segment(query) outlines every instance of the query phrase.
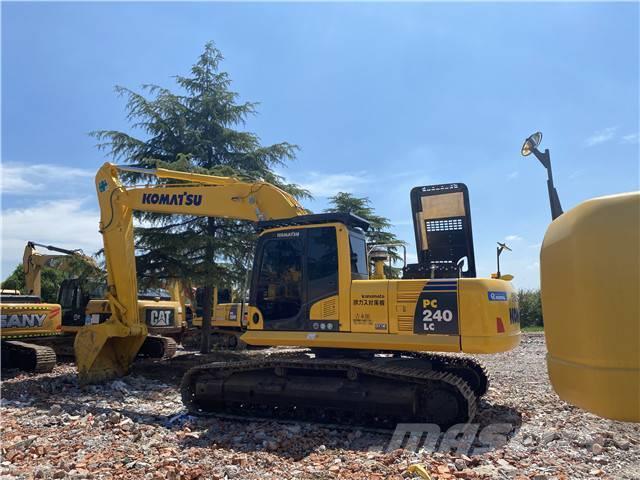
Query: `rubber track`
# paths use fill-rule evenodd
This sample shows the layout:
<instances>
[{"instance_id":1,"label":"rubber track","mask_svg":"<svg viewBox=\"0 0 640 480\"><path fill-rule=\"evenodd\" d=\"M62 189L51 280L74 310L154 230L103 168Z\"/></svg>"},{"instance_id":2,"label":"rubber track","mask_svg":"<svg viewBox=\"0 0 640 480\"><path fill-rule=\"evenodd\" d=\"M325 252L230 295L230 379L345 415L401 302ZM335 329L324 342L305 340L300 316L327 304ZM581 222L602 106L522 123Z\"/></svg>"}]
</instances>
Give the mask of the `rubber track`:
<instances>
[{"instance_id":1,"label":"rubber track","mask_svg":"<svg viewBox=\"0 0 640 480\"><path fill-rule=\"evenodd\" d=\"M194 402L196 380L199 374L216 376L236 372L249 371L254 369L275 368L302 368L320 370L341 370L346 371L354 369L363 374L395 380L416 383L443 382L453 387L463 399L467 406L466 418L459 418L457 423L470 421L475 416L477 409L477 398L470 386L460 377L448 372L389 365L375 365L371 360L333 359L299 359L267 358L260 360L233 362L232 364L219 362L194 367L187 371L183 377L181 387L182 401L190 413L197 415L207 415ZM432 423L440 423L437 418L432 418ZM251 415L251 409L247 409L247 413Z\"/></svg>"},{"instance_id":2,"label":"rubber track","mask_svg":"<svg viewBox=\"0 0 640 480\"><path fill-rule=\"evenodd\" d=\"M474 388L474 392L478 398L483 396L487 393L490 383L490 377L484 366L479 362L472 358L455 355L438 353L438 354L424 352L403 352L400 356L409 356L413 358L425 359L433 362L436 369L444 370L462 368L472 370L481 380L478 388Z\"/></svg>"},{"instance_id":3,"label":"rubber track","mask_svg":"<svg viewBox=\"0 0 640 480\"><path fill-rule=\"evenodd\" d=\"M35 366L32 370L29 366L22 364L18 364L17 368L26 371L32 371L36 373L48 373L52 371L56 363L57 358L54 350L50 347L15 341L7 341L2 343L10 345L9 349L19 351L21 355L30 355L32 359L35 355Z\"/></svg>"}]
</instances>

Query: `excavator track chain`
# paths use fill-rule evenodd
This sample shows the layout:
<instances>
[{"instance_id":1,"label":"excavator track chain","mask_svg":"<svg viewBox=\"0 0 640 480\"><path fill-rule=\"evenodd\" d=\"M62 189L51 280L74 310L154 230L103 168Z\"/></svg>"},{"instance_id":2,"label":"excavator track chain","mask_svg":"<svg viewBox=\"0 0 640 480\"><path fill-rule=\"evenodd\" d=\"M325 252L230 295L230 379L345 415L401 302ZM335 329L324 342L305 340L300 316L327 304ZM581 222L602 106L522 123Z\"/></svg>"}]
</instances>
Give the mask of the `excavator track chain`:
<instances>
[{"instance_id":1,"label":"excavator track chain","mask_svg":"<svg viewBox=\"0 0 640 480\"><path fill-rule=\"evenodd\" d=\"M174 338L156 335L147 335L143 344L138 353L138 355L145 357L165 359L171 358L175 355L177 348L177 344Z\"/></svg>"},{"instance_id":2,"label":"excavator track chain","mask_svg":"<svg viewBox=\"0 0 640 480\"><path fill-rule=\"evenodd\" d=\"M56 363L56 353L51 347L16 341L2 341L2 359L3 367L14 368L18 368L21 370L38 373L48 373L52 371Z\"/></svg>"},{"instance_id":3,"label":"excavator track chain","mask_svg":"<svg viewBox=\"0 0 640 480\"><path fill-rule=\"evenodd\" d=\"M424 359L432 362L434 369L447 372L452 373L464 379L472 389L478 398L483 396L487 393L490 383L490 377L483 365L479 362L472 358L438 353L438 354L418 352L403 352L402 355L417 358Z\"/></svg>"},{"instance_id":4,"label":"excavator track chain","mask_svg":"<svg viewBox=\"0 0 640 480\"><path fill-rule=\"evenodd\" d=\"M445 427L470 421L475 415L477 407L476 395L464 379L452 373L422 368L423 360L409 358L377 357L370 359L339 359L280 357L275 356L256 360L245 360L228 363L218 362L191 368L183 377L181 388L182 400L190 412L197 415L214 414L220 412L311 421L365 425L389 426L399 422L435 423Z\"/></svg>"}]
</instances>

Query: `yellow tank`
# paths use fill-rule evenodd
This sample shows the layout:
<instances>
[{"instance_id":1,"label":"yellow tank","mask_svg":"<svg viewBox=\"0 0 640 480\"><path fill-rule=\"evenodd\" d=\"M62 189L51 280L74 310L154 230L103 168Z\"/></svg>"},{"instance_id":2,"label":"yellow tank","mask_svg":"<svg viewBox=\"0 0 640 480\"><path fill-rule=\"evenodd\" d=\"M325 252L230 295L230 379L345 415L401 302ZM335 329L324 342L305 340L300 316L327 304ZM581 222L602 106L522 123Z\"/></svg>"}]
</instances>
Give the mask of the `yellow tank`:
<instances>
[{"instance_id":1,"label":"yellow tank","mask_svg":"<svg viewBox=\"0 0 640 480\"><path fill-rule=\"evenodd\" d=\"M640 422L640 191L592 199L581 204L556 219L547 230L541 250L541 283L543 312L548 353L547 362L551 384L562 399L603 417L624 421Z\"/></svg>"}]
</instances>

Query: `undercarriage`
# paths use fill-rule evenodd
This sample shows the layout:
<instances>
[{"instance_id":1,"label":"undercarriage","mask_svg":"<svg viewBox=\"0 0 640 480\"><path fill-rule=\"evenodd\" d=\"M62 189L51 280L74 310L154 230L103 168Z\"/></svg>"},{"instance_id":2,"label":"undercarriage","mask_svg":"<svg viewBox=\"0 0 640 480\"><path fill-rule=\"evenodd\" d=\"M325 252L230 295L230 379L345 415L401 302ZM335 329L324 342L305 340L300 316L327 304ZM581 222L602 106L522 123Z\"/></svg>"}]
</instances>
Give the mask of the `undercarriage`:
<instances>
[{"instance_id":1,"label":"undercarriage","mask_svg":"<svg viewBox=\"0 0 640 480\"><path fill-rule=\"evenodd\" d=\"M480 365L469 358L409 353L379 354L369 358L339 357L331 355L312 356L301 353L277 353L261 360L244 360L228 363L219 362L192 368L183 377L181 389L183 401L191 413L202 415L220 413L227 413L339 423L384 426L399 422L435 423L443 427L470 421L475 416L478 400L487 390L488 378Z\"/></svg>"}]
</instances>

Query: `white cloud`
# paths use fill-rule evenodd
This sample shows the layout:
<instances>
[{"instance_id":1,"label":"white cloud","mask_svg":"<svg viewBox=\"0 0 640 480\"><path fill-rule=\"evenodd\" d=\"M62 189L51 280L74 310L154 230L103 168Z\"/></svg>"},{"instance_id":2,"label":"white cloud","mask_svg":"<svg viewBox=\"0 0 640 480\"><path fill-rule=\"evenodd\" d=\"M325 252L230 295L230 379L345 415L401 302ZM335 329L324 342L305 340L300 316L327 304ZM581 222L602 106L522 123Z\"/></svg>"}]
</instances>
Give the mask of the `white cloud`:
<instances>
[{"instance_id":1,"label":"white cloud","mask_svg":"<svg viewBox=\"0 0 640 480\"><path fill-rule=\"evenodd\" d=\"M614 126L615 127L608 127L602 130L596 132L586 139L585 143L589 147L604 143L612 140L615 136L618 127Z\"/></svg>"},{"instance_id":2,"label":"white cloud","mask_svg":"<svg viewBox=\"0 0 640 480\"><path fill-rule=\"evenodd\" d=\"M624 143L634 144L639 142L640 138L640 134L638 133L634 133L626 135L625 135L621 137L621 142Z\"/></svg>"},{"instance_id":3,"label":"white cloud","mask_svg":"<svg viewBox=\"0 0 640 480\"><path fill-rule=\"evenodd\" d=\"M525 267L529 270L539 270L540 266L540 265L539 261L535 261Z\"/></svg>"},{"instance_id":4,"label":"white cloud","mask_svg":"<svg viewBox=\"0 0 640 480\"><path fill-rule=\"evenodd\" d=\"M313 196L318 197L330 197L340 192L353 193L359 190L359 187L370 182L370 180L367 176L366 172L327 174L327 173L309 172L306 178L306 182L301 182L302 187L310 191Z\"/></svg>"},{"instance_id":5,"label":"white cloud","mask_svg":"<svg viewBox=\"0 0 640 480\"><path fill-rule=\"evenodd\" d=\"M507 179L510 180L512 180L518 177L519 176L519 172L517 171L513 171L507 175Z\"/></svg>"},{"instance_id":6,"label":"white cloud","mask_svg":"<svg viewBox=\"0 0 640 480\"><path fill-rule=\"evenodd\" d=\"M516 234L512 234L505 237L505 240L508 241L521 241L522 239L522 237Z\"/></svg>"},{"instance_id":7,"label":"white cloud","mask_svg":"<svg viewBox=\"0 0 640 480\"><path fill-rule=\"evenodd\" d=\"M27 241L34 241L71 249L81 248L85 253L92 254L102 247L102 241L98 230L99 212L86 206L88 198L73 198L61 200L39 202L32 206L25 208L6 209L2 211L2 279L6 278L22 259L23 250Z\"/></svg>"},{"instance_id":8,"label":"white cloud","mask_svg":"<svg viewBox=\"0 0 640 480\"><path fill-rule=\"evenodd\" d=\"M87 187L92 188L93 182L89 179L95 175L95 171L85 169L49 164L41 164L29 165L12 162L1 162L0 167L1 190L3 194L26 195L31 195L39 193L46 194L53 192L59 191L64 187L68 187L70 182L81 181L85 183ZM51 185L51 189L43 188L48 185Z\"/></svg>"}]
</instances>

